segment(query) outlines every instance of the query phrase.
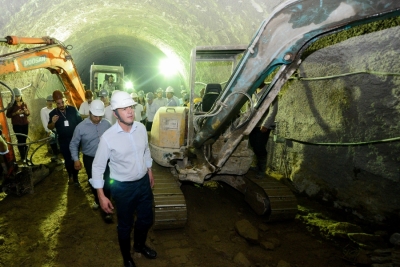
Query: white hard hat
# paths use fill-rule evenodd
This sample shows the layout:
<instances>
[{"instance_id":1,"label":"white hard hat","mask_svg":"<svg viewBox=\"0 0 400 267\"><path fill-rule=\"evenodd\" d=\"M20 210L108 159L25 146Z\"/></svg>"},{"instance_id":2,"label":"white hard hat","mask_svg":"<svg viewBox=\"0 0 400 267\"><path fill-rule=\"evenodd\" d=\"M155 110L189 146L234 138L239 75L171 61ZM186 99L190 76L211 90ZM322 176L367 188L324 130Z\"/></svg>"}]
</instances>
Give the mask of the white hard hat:
<instances>
[{"instance_id":1,"label":"white hard hat","mask_svg":"<svg viewBox=\"0 0 400 267\"><path fill-rule=\"evenodd\" d=\"M115 110L119 108L124 108L135 105L137 104L127 92L123 91L114 91L114 92L111 97L111 106L112 110Z\"/></svg>"},{"instance_id":2,"label":"white hard hat","mask_svg":"<svg viewBox=\"0 0 400 267\"><path fill-rule=\"evenodd\" d=\"M104 103L100 100L93 100L90 105L90 112L95 116L104 116L105 110Z\"/></svg>"},{"instance_id":3,"label":"white hard hat","mask_svg":"<svg viewBox=\"0 0 400 267\"><path fill-rule=\"evenodd\" d=\"M20 89L18 88L14 88L13 91L14 95L17 96L21 96L22 94Z\"/></svg>"},{"instance_id":4,"label":"white hard hat","mask_svg":"<svg viewBox=\"0 0 400 267\"><path fill-rule=\"evenodd\" d=\"M131 95L132 98L137 98L138 96L139 95L135 92L131 93Z\"/></svg>"},{"instance_id":5,"label":"white hard hat","mask_svg":"<svg viewBox=\"0 0 400 267\"><path fill-rule=\"evenodd\" d=\"M170 86L169 85L166 89L167 94L168 92L173 93L174 93L174 89Z\"/></svg>"},{"instance_id":6,"label":"white hard hat","mask_svg":"<svg viewBox=\"0 0 400 267\"><path fill-rule=\"evenodd\" d=\"M154 99L154 94L152 92L148 92L150 93L147 93L146 98L148 99L152 99L150 100Z\"/></svg>"}]
</instances>

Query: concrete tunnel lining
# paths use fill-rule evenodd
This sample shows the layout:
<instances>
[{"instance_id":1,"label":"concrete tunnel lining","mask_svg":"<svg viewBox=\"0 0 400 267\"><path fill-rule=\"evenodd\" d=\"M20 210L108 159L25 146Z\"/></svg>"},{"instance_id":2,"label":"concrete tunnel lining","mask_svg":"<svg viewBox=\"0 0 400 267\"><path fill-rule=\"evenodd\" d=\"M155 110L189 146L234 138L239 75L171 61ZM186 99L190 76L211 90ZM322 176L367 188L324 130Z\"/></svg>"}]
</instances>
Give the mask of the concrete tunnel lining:
<instances>
[{"instance_id":1,"label":"concrete tunnel lining","mask_svg":"<svg viewBox=\"0 0 400 267\"><path fill-rule=\"evenodd\" d=\"M130 54L149 58L153 55L161 55L157 50L169 57L173 57L181 63L182 67L179 71L182 78L188 83L189 58L191 49L197 45L224 44L247 44L263 19L267 16L266 10L270 10L277 1L267 4L263 1L252 0L250 4L242 1L233 2L228 0L218 1L147 1L135 3L131 1L64 1L55 3L51 1L13 1L13 3L3 0L2 6L6 6L5 15L0 22L6 35L33 36L51 36L67 44L71 44L74 48L71 52L85 85L89 82L85 75L89 65L103 60L103 56L99 54L99 59L94 56L97 50L105 49L119 51L113 55L117 58L125 58L126 62L117 62L108 57L107 61L114 63L122 64L129 69L127 59L131 58ZM141 49L147 46L154 48L147 53ZM130 49L120 49L120 45L129 47Z\"/></svg>"}]
</instances>

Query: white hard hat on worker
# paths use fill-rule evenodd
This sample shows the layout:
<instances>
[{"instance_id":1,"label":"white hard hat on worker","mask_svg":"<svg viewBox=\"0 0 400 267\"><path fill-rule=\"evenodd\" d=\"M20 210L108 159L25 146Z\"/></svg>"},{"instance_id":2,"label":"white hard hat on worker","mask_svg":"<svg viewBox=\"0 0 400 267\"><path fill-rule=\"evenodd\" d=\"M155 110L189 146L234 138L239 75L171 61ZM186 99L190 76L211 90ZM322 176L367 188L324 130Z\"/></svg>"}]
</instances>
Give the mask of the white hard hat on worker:
<instances>
[{"instance_id":1,"label":"white hard hat on worker","mask_svg":"<svg viewBox=\"0 0 400 267\"><path fill-rule=\"evenodd\" d=\"M112 110L115 110L119 108L125 108L131 106L133 106L137 104L127 92L121 91L117 91L111 95L111 106Z\"/></svg>"},{"instance_id":2,"label":"white hard hat on worker","mask_svg":"<svg viewBox=\"0 0 400 267\"><path fill-rule=\"evenodd\" d=\"M115 90L111 97L111 107L114 112L114 114L118 119L119 122L126 125L128 127L133 125L135 116L134 110L134 106L137 104L127 92L121 91L119 91L115 92ZM120 110L118 109L122 109L122 111Z\"/></svg>"},{"instance_id":3,"label":"white hard hat on worker","mask_svg":"<svg viewBox=\"0 0 400 267\"><path fill-rule=\"evenodd\" d=\"M105 110L104 103L100 100L93 100L90 106L90 112L95 116L104 116Z\"/></svg>"},{"instance_id":4,"label":"white hard hat on worker","mask_svg":"<svg viewBox=\"0 0 400 267\"><path fill-rule=\"evenodd\" d=\"M174 91L173 87L169 86L166 88L166 93L174 93Z\"/></svg>"}]
</instances>

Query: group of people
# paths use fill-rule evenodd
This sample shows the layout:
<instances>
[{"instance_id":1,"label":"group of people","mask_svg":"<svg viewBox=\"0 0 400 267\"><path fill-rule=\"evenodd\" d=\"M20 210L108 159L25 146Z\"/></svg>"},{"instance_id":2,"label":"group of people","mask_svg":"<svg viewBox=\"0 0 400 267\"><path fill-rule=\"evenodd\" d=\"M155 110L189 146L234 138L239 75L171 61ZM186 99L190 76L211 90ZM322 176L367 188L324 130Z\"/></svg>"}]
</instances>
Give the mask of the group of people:
<instances>
[{"instance_id":1,"label":"group of people","mask_svg":"<svg viewBox=\"0 0 400 267\"><path fill-rule=\"evenodd\" d=\"M56 90L46 98L46 106L41 111L41 118L47 135L58 142L50 142L54 155L57 156L58 150L63 154L65 168L68 175L68 184L79 186L78 174L82 167L80 156L81 151L83 164L94 199L93 208L101 207L105 222L112 222L115 202L118 224L118 241L125 266L135 266L131 253L131 233L134 228L133 243L134 251L152 259L157 257L156 251L146 245L147 234L153 223L153 194L151 189L154 185L154 179L152 171L152 160L148 144L147 132L144 125L135 119L135 108L138 104L131 95L123 91L114 91L109 102L109 96L107 92L100 92L100 99L93 100L93 95L91 91L85 91L86 101L82 103L79 110L73 106L67 104L63 92ZM28 107L23 101L21 91L17 87L13 90L15 97L15 101L9 105L6 116L10 118L19 143L18 147L22 160L26 159L26 140L28 133L29 122L27 118L30 114ZM0 141L0 154L8 153L8 145L1 136Z\"/></svg>"},{"instance_id":2,"label":"group of people","mask_svg":"<svg viewBox=\"0 0 400 267\"><path fill-rule=\"evenodd\" d=\"M78 173L83 167L79 155L81 149L83 162L95 201L92 207L96 208L100 206L104 214L104 220L111 223L114 210L113 202L115 203L118 221L118 241L125 266L136 266L131 256L131 232L134 228L134 251L140 253L151 259L156 258L157 253L145 244L148 232L153 223L153 213L152 209L153 197L151 188L155 185L151 168L152 160L148 146L147 131L142 123L135 121L135 107L136 103L129 94L123 91L115 91L111 97L111 101L108 101L108 94L101 95L100 99L92 100L90 94L85 94L89 103L88 115L84 118L75 107L65 104L65 99L61 91L57 90L51 95L56 106L49 114L48 129L52 130L56 129L59 147L64 159L64 164L68 174L69 183L79 186ZM117 122L113 124L105 118L108 105ZM136 221L133 220L136 213Z\"/></svg>"},{"instance_id":3,"label":"group of people","mask_svg":"<svg viewBox=\"0 0 400 267\"><path fill-rule=\"evenodd\" d=\"M170 107L183 106L187 106L188 100L188 95L185 89L181 91L182 98L178 99L175 95L174 89L170 86L168 86L165 91L166 93L166 97L163 97L164 90L162 88L158 88L154 93L150 92L146 94L146 100L145 107L144 111L146 115L145 125L147 131L151 131L152 126L154 118L156 113L160 107Z\"/></svg>"},{"instance_id":4,"label":"group of people","mask_svg":"<svg viewBox=\"0 0 400 267\"><path fill-rule=\"evenodd\" d=\"M46 98L47 105L40 111L47 135L52 137L51 147L56 156L60 150L64 159L64 165L68 175L68 183L79 187L78 173L83 168L79 153L82 152L82 159L94 200L92 207L97 209L100 205L105 222L111 222L115 204L118 221L117 229L119 245L125 266L136 266L131 256L131 231L134 230L133 241L133 247L135 252L141 253L148 258L153 259L158 255L154 250L146 245L147 234L153 223L153 194L151 189L154 185L154 179L152 171L152 159L150 153L147 133L151 128L154 116L159 108L165 106L183 106L187 100L187 93L182 91L182 98L178 99L174 94L173 88L169 86L166 90L166 98L163 97L163 89L156 89L156 96L151 92L147 93L145 98L143 92L129 94L123 91L114 90L109 101L109 94L107 90L100 90L98 99L93 100L93 94L89 89L85 93L85 100L78 109L73 106L68 105L62 92L57 90ZM258 160L257 165L257 174L265 175L266 161L266 144L277 113L277 101L272 104L271 110L250 134L249 139ZM28 117L30 113L19 89L14 88L15 102L7 109L7 117L11 118L14 131L17 135L18 142L22 144L18 148L22 159L26 159L26 139L28 132ZM0 140L0 152L6 154L7 146L4 140ZM53 102L56 106L53 110Z\"/></svg>"}]
</instances>

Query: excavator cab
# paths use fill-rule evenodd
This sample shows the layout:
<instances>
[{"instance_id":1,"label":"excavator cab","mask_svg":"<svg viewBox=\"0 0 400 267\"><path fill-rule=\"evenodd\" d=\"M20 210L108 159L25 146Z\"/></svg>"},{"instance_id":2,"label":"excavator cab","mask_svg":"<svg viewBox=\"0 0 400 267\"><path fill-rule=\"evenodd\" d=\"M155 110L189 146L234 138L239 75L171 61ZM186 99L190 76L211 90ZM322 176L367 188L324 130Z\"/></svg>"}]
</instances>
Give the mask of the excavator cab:
<instances>
[{"instance_id":1,"label":"excavator cab","mask_svg":"<svg viewBox=\"0 0 400 267\"><path fill-rule=\"evenodd\" d=\"M104 83L109 81L109 77L112 76L113 78L113 83L115 83L114 90L120 90L124 89L123 80L124 82L124 67L122 66L97 65L93 64L92 63L90 70L90 90L94 92L95 93L99 92L102 88L104 84Z\"/></svg>"},{"instance_id":2,"label":"excavator cab","mask_svg":"<svg viewBox=\"0 0 400 267\"><path fill-rule=\"evenodd\" d=\"M207 170L207 162L200 162L195 159L212 157L210 146L207 156L189 158L193 154L190 152L194 135L202 119L214 114L207 114L222 92L222 88L231 75L246 48L245 46L203 46L192 49L191 59L191 69L189 103L189 108L179 107L160 108L154 119L150 137L150 147L153 159L159 164L166 167L171 167L178 164L181 170L185 169L189 165L195 165L204 171L197 174L191 173L188 180L203 184L206 175L204 173L210 174L215 170ZM242 146L243 150L248 152L238 152L239 158L232 154L232 162L228 163L225 172L232 173L243 174L247 172L251 165L252 151L248 149L248 144L246 139ZM201 89L205 88L200 110L196 110L195 99L199 98ZM170 126L176 124L176 128ZM163 139L163 145L159 142ZM186 179L183 174L182 180ZM174 144L180 144L178 147ZM219 147L218 143L215 147Z\"/></svg>"}]
</instances>

